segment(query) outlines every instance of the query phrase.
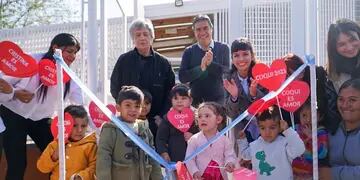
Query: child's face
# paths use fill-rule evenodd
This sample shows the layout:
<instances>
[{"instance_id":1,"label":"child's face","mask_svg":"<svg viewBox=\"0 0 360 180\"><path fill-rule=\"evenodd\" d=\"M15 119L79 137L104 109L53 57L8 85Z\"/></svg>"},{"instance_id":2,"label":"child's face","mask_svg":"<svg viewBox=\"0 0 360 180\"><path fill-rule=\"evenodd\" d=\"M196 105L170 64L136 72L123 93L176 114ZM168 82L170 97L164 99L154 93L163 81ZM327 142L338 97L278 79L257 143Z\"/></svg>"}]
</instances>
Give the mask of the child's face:
<instances>
[{"instance_id":1,"label":"child's face","mask_svg":"<svg viewBox=\"0 0 360 180\"><path fill-rule=\"evenodd\" d=\"M150 111L151 107L151 103L147 100L144 100L144 103L142 105L141 113L139 118L142 119L144 119L145 120L147 115Z\"/></svg>"},{"instance_id":2,"label":"child's face","mask_svg":"<svg viewBox=\"0 0 360 180\"><path fill-rule=\"evenodd\" d=\"M85 135L87 128L88 124L86 118L74 118L74 124L71 132L70 139L75 142L81 140Z\"/></svg>"},{"instance_id":3,"label":"child's face","mask_svg":"<svg viewBox=\"0 0 360 180\"><path fill-rule=\"evenodd\" d=\"M139 103L139 101L129 99L125 99L127 100L124 100L119 104L116 105L117 111L120 112L120 116L124 122L125 121L131 123L135 122L136 119L140 116L141 110L141 103Z\"/></svg>"},{"instance_id":4,"label":"child's face","mask_svg":"<svg viewBox=\"0 0 360 180\"><path fill-rule=\"evenodd\" d=\"M238 50L240 51L233 52L232 55L232 63L236 68L239 72L247 72L249 69L251 62L252 58L253 58L250 50Z\"/></svg>"},{"instance_id":5,"label":"child's face","mask_svg":"<svg viewBox=\"0 0 360 180\"><path fill-rule=\"evenodd\" d=\"M205 107L200 108L198 112L198 119L199 127L202 131L207 132L216 132L219 124L220 124L222 120L221 116L215 114L212 109L209 108L205 106Z\"/></svg>"},{"instance_id":6,"label":"child's face","mask_svg":"<svg viewBox=\"0 0 360 180\"><path fill-rule=\"evenodd\" d=\"M259 128L260 130L260 134L263 139L267 142L270 143L274 141L280 132L280 127L279 120L266 119L265 121L258 121Z\"/></svg>"},{"instance_id":7,"label":"child's face","mask_svg":"<svg viewBox=\"0 0 360 180\"><path fill-rule=\"evenodd\" d=\"M175 110L180 111L181 111L185 108L187 108L191 106L192 100L190 97L186 96L181 96L177 94L171 99L172 103L172 106Z\"/></svg>"},{"instance_id":8,"label":"child's face","mask_svg":"<svg viewBox=\"0 0 360 180\"><path fill-rule=\"evenodd\" d=\"M300 112L299 116L300 122L302 126L307 126L307 127L311 126L311 108L309 107L304 107Z\"/></svg>"}]
</instances>

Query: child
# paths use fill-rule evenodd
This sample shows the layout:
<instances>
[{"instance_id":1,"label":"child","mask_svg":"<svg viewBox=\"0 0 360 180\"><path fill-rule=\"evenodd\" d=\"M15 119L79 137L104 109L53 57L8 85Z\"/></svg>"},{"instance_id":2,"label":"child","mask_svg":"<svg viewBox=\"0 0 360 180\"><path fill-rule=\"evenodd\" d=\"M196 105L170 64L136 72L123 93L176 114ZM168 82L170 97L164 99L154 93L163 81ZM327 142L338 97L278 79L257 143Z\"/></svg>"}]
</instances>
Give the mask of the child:
<instances>
[{"instance_id":1,"label":"child","mask_svg":"<svg viewBox=\"0 0 360 180\"><path fill-rule=\"evenodd\" d=\"M287 122L283 120L280 120L280 115L277 107L274 106L261 113L257 120L260 132L260 137L256 140L249 144L246 139L245 134L242 130L240 133L240 140L238 140L239 152L239 156L244 159L249 160L251 159L253 168L257 174L257 179L267 179L272 180L277 179L288 180L293 179L293 174L291 164L292 160L302 154L305 150L304 144L297 133L291 128L289 128ZM284 136L280 135L281 131Z\"/></svg>"},{"instance_id":2,"label":"child","mask_svg":"<svg viewBox=\"0 0 360 180\"><path fill-rule=\"evenodd\" d=\"M191 124L189 130L184 133L176 128L171 124L166 116L165 116L159 127L157 132L156 143L156 147L157 151L165 160L175 162L184 160L187 146L187 142L192 135L198 132L195 121ZM191 106L192 100L189 87L183 84L179 84L174 86L170 92L170 95L172 106L171 110L175 110L179 112L182 112L184 108L190 108Z\"/></svg>"},{"instance_id":3,"label":"child","mask_svg":"<svg viewBox=\"0 0 360 180\"><path fill-rule=\"evenodd\" d=\"M296 126L296 130L301 138L305 144L305 152L302 156L295 159L292 164L294 173L294 179L299 180L311 180L313 176L312 155L312 136L311 113L311 104L308 99L299 110L299 114L300 124ZM328 134L324 127L321 124L321 119L319 116L318 119L319 125L317 130L318 146L318 156L320 168L326 169L326 166L328 166L327 158L328 146Z\"/></svg>"},{"instance_id":4,"label":"child","mask_svg":"<svg viewBox=\"0 0 360 180\"><path fill-rule=\"evenodd\" d=\"M95 133L85 136L86 131L88 126L88 116L86 111L83 106L71 105L64 109L64 111L69 113L74 119L74 125L69 138L69 142L65 145L66 157L66 179L83 180L91 180L95 179L96 153L97 149ZM51 173L50 180L59 180L59 156L58 141L54 140L49 144L40 157L37 162L37 167L41 172L46 173Z\"/></svg>"},{"instance_id":5,"label":"child","mask_svg":"<svg viewBox=\"0 0 360 180\"><path fill-rule=\"evenodd\" d=\"M216 178L220 180L227 179L227 175L225 171L229 172L233 172L234 168L238 165L236 155L234 151L233 145L227 136L222 136L201 153L191 160L186 164L189 171L195 180L206 179L217 174L218 176L212 178ZM198 112L198 124L201 131L190 138L186 152L186 157L193 153L196 149L207 142L211 138L218 134L218 126L222 121L226 119L225 110L222 106L214 102L206 102L199 105ZM210 170L213 173L209 174Z\"/></svg>"},{"instance_id":6,"label":"child","mask_svg":"<svg viewBox=\"0 0 360 180\"><path fill-rule=\"evenodd\" d=\"M145 128L149 128L149 123L147 117L150 111L152 102L152 95L146 90L142 90L142 91L144 95L144 103L143 101L141 112L139 118L136 120L136 124L144 126Z\"/></svg>"},{"instance_id":7,"label":"child","mask_svg":"<svg viewBox=\"0 0 360 180\"><path fill-rule=\"evenodd\" d=\"M319 66L316 66L316 82L317 100L318 112L323 115L329 115L328 114L328 107L329 107L327 103L328 100L326 96L327 96L326 88L327 78L326 72L323 67ZM304 64L304 60L300 58L300 57L294 54L291 53L287 53L283 58L287 68L287 75L290 76L294 72L301 66ZM300 80L306 82L310 87L310 71L309 67L306 67L296 78L296 80ZM282 115L285 120L289 120L292 114L284 110L282 110ZM299 118L295 116L294 121L295 124L299 124ZM328 126L328 123L324 124L324 125ZM288 124L292 123L289 121ZM336 101L336 96L335 98L335 103ZM325 116L324 117L321 118L325 118Z\"/></svg>"},{"instance_id":8,"label":"child","mask_svg":"<svg viewBox=\"0 0 360 180\"><path fill-rule=\"evenodd\" d=\"M97 164L96 169L97 179L103 180L132 179L142 179L147 180L151 177L152 180L158 180L162 179L160 165L152 159L122 132L116 125L111 122L104 124L100 135L99 148L97 155ZM153 146L153 137L149 128L137 128L139 127L136 123L136 119L140 116L142 103L143 103L144 96L140 89L134 86L123 86L118 95L116 108L120 115L119 119L133 129L136 134L145 142L151 146Z\"/></svg>"}]
</instances>

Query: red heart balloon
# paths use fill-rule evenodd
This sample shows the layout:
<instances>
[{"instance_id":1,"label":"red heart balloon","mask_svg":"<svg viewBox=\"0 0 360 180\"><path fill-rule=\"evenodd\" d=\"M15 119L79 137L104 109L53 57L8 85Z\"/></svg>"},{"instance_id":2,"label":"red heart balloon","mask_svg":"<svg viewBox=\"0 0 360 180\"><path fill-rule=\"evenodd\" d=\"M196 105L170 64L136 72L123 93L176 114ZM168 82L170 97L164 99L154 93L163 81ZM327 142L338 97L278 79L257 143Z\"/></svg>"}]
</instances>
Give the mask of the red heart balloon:
<instances>
[{"instance_id":1,"label":"red heart balloon","mask_svg":"<svg viewBox=\"0 0 360 180\"><path fill-rule=\"evenodd\" d=\"M98 107L92 100L89 105L89 110L90 116L93 122L97 128L101 127L102 124L106 122L109 122L110 120ZM116 113L116 107L114 105L108 104L106 107L114 114Z\"/></svg>"},{"instance_id":2,"label":"red heart balloon","mask_svg":"<svg viewBox=\"0 0 360 180\"><path fill-rule=\"evenodd\" d=\"M64 115L64 125L65 131L64 133L65 141L67 141L71 134L72 129L74 124L74 121L72 117L69 113L65 112ZM51 124L51 132L55 140L56 139L58 138L58 116L56 116L53 120Z\"/></svg>"},{"instance_id":3,"label":"red heart balloon","mask_svg":"<svg viewBox=\"0 0 360 180\"><path fill-rule=\"evenodd\" d=\"M194 119L194 114L191 108L184 108L182 112L179 112L173 109L172 109L167 113L167 117L170 123L176 128L182 132L184 132L184 133L188 131L193 123Z\"/></svg>"},{"instance_id":4,"label":"red heart balloon","mask_svg":"<svg viewBox=\"0 0 360 180\"><path fill-rule=\"evenodd\" d=\"M310 93L310 89L308 84L305 82L297 80L291 82L278 96L280 104L280 107L290 112L294 112L299 108L300 108L302 104L306 101Z\"/></svg>"},{"instance_id":5,"label":"red heart balloon","mask_svg":"<svg viewBox=\"0 0 360 180\"><path fill-rule=\"evenodd\" d=\"M252 70L252 74L255 80L257 80L260 85L270 90L274 91L278 89L284 81L286 79L287 71L286 65L283 59L277 59L272 62L270 69L266 64L260 63L256 64L253 68Z\"/></svg>"},{"instance_id":6,"label":"red heart balloon","mask_svg":"<svg viewBox=\"0 0 360 180\"><path fill-rule=\"evenodd\" d=\"M189 172L186 166L183 162L178 161L175 166L176 166L177 178L179 180L192 180L192 176Z\"/></svg>"},{"instance_id":7,"label":"red heart balloon","mask_svg":"<svg viewBox=\"0 0 360 180\"><path fill-rule=\"evenodd\" d=\"M57 79L56 64L52 61L48 59L42 59L39 63L39 74L41 82L46 86L53 86L57 84ZM63 82L65 83L69 81L70 81L70 77L67 73L63 71Z\"/></svg>"},{"instance_id":8,"label":"red heart balloon","mask_svg":"<svg viewBox=\"0 0 360 180\"><path fill-rule=\"evenodd\" d=\"M21 78L35 75L38 71L37 61L30 56L24 53L20 47L14 43L9 41L3 41L1 42L0 43L0 70L4 72L7 75Z\"/></svg>"},{"instance_id":9,"label":"red heart balloon","mask_svg":"<svg viewBox=\"0 0 360 180\"><path fill-rule=\"evenodd\" d=\"M259 99L251 104L248 109L249 110L247 110L250 114L255 115L262 112L267 109L271 106L275 104L276 103L276 99L274 98L272 99L271 99L265 102L263 99Z\"/></svg>"}]
</instances>

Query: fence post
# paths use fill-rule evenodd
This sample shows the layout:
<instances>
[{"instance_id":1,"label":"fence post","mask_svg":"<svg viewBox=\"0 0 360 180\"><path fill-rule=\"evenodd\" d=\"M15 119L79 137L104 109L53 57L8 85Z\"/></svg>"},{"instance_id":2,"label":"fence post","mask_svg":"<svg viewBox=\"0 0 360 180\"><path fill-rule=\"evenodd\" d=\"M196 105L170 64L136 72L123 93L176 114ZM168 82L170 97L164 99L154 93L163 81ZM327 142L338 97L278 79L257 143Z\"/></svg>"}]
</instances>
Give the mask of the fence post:
<instances>
[{"instance_id":1,"label":"fence post","mask_svg":"<svg viewBox=\"0 0 360 180\"><path fill-rule=\"evenodd\" d=\"M58 59L57 61L56 59L57 82L57 86L58 102L58 135L59 155L59 180L65 180L66 174L66 167L65 162L66 164L65 155L65 144L64 139L65 141L64 134L64 112L63 87L64 89L63 82L63 73L61 64ZM62 54L60 49L56 49L55 53L62 58Z\"/></svg>"},{"instance_id":2,"label":"fence post","mask_svg":"<svg viewBox=\"0 0 360 180\"><path fill-rule=\"evenodd\" d=\"M98 32L97 27L98 29L97 22L97 0L89 0L88 3L88 32L87 37L88 45L87 43L88 48L88 52L87 61L88 59L87 66L87 80L88 86L92 92L98 96L97 86L98 80L97 76L98 72L97 65L97 58Z\"/></svg>"},{"instance_id":3,"label":"fence post","mask_svg":"<svg viewBox=\"0 0 360 180\"><path fill-rule=\"evenodd\" d=\"M305 32L306 28L306 19L304 15L306 11L305 10L305 6L306 2L303 0L292 0L291 3L291 52L301 57L305 56L306 36Z\"/></svg>"},{"instance_id":4,"label":"fence post","mask_svg":"<svg viewBox=\"0 0 360 180\"><path fill-rule=\"evenodd\" d=\"M237 38L245 35L245 30L244 32L245 26L245 21L243 5L243 0L229 0L229 7L228 5L229 13L229 43L230 43L235 39Z\"/></svg>"},{"instance_id":5,"label":"fence post","mask_svg":"<svg viewBox=\"0 0 360 180\"><path fill-rule=\"evenodd\" d=\"M109 92L108 73L108 48L107 44L108 40L108 26L107 9L106 5L108 4L106 0L100 0L100 59L99 63L100 67L100 80L96 82L98 83L97 87L99 87L99 99L105 104L107 104L107 92Z\"/></svg>"}]
</instances>

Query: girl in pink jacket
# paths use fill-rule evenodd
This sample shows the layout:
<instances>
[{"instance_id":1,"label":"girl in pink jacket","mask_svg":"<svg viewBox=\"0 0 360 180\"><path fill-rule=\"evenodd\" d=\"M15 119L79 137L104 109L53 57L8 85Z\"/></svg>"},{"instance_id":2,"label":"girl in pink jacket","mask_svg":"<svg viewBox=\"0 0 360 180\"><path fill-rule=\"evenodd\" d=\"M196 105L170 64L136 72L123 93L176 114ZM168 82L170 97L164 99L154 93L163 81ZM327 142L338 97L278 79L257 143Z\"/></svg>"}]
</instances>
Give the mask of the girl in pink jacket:
<instances>
[{"instance_id":1,"label":"girl in pink jacket","mask_svg":"<svg viewBox=\"0 0 360 180\"><path fill-rule=\"evenodd\" d=\"M201 153L191 160L186 164L189 171L195 180L205 180L209 179L226 180L227 176L226 172L233 172L234 169L238 162L234 151L234 147L230 140L226 136L222 136ZM198 125L201 131L193 136L189 139L186 153L186 157L193 153L197 148L204 144L210 139L218 134L218 128L222 121L226 119L225 111L222 106L214 102L206 102L199 105L198 112Z\"/></svg>"}]
</instances>

